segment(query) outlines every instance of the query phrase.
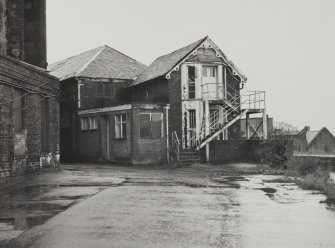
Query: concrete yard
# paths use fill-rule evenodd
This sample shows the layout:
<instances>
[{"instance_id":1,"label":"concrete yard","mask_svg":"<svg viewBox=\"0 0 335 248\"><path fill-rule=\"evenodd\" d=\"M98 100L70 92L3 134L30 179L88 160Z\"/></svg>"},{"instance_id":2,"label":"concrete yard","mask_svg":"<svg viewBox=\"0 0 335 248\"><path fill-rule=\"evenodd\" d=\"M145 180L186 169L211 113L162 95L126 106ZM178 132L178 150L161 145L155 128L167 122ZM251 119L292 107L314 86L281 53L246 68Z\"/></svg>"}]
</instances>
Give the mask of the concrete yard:
<instances>
[{"instance_id":1,"label":"concrete yard","mask_svg":"<svg viewBox=\"0 0 335 248\"><path fill-rule=\"evenodd\" d=\"M301 190L294 184L281 181L279 176L243 174L239 172L251 170L254 166L250 164L238 164L226 166L214 166L198 165L186 168L118 166L95 164L62 165L62 171L51 171L28 177L13 190L1 193L0 204L0 247L69 248L112 247L265 247L335 247L334 231L335 223L335 211L330 207L319 202L326 198L318 192Z\"/></svg>"}]
</instances>

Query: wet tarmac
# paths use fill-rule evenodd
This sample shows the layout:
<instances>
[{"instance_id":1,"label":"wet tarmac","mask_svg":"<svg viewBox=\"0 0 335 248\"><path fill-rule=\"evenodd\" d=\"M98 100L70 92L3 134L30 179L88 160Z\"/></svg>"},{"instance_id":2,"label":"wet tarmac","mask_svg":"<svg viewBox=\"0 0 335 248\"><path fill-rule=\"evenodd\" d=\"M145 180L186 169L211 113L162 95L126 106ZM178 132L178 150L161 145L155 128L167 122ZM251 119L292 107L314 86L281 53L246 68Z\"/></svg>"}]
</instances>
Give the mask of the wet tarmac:
<instances>
[{"instance_id":1,"label":"wet tarmac","mask_svg":"<svg viewBox=\"0 0 335 248\"><path fill-rule=\"evenodd\" d=\"M41 174L9 194L1 195L0 202L0 247L75 247L225 247L335 247L335 212L332 207L321 203L326 197L319 192L302 190L280 176L258 175L239 175L234 170L235 165L228 170L225 166L172 169L159 167L150 168L92 165L79 166L67 165L61 172Z\"/></svg>"}]
</instances>

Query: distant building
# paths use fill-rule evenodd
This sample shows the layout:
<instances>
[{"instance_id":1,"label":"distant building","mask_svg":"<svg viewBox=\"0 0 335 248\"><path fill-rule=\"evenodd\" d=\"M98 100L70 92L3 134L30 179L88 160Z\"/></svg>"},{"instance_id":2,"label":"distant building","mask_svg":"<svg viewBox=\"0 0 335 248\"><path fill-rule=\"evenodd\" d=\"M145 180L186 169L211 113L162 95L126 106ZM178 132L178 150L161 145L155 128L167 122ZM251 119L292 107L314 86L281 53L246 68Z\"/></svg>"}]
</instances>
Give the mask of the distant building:
<instances>
[{"instance_id":1,"label":"distant building","mask_svg":"<svg viewBox=\"0 0 335 248\"><path fill-rule=\"evenodd\" d=\"M100 160L133 163L166 163L172 156L180 161L183 154L188 160L197 159L195 149L206 147L206 158L209 156L209 143L215 139L234 139L240 132L240 118L257 113L265 114L265 92L255 92L243 98L240 91L247 79L207 35L198 41L158 58L148 67L125 55L107 46L91 50L56 63L49 66L50 73L61 79L61 155L63 160ZM262 128L266 130L267 122Z\"/></svg>"},{"instance_id":2,"label":"distant building","mask_svg":"<svg viewBox=\"0 0 335 248\"><path fill-rule=\"evenodd\" d=\"M335 138L331 132L325 127L320 130L312 131L310 131L310 127L306 126L303 130L296 134L291 135L292 139L293 139L294 151L301 152L306 152L314 154L335 154Z\"/></svg>"}]
</instances>

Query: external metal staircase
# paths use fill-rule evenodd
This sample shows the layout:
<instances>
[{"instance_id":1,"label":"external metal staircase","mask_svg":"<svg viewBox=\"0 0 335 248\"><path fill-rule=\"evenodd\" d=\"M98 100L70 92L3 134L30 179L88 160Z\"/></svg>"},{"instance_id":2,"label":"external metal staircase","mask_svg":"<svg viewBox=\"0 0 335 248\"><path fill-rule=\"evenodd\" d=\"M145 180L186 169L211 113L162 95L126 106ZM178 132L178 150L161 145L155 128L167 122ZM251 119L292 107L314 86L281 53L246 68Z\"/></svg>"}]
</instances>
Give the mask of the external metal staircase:
<instances>
[{"instance_id":1,"label":"external metal staircase","mask_svg":"<svg viewBox=\"0 0 335 248\"><path fill-rule=\"evenodd\" d=\"M233 89L228 85L225 87L230 87L226 92L225 98L223 100L223 104L221 104L218 110L210 114L205 113L202 122L200 129L200 132L198 132L190 138L190 142L191 146L199 150L207 144L213 140L226 130L236 122L246 115L251 113L262 113L265 108L265 91L259 91L249 92L245 95L241 95L234 89Z\"/></svg>"},{"instance_id":2,"label":"external metal staircase","mask_svg":"<svg viewBox=\"0 0 335 248\"><path fill-rule=\"evenodd\" d=\"M249 117L249 114L261 113L265 114L265 91L257 91L249 92L242 96L239 91L238 91L227 84L225 87L225 91L223 99L204 99L207 106L202 119L201 126L196 128L198 131L188 139L189 146L185 149L181 149L181 139L180 141L175 130L172 134L172 146L170 152L171 158L180 165L188 165L199 162L199 150L216 138L235 123L245 116ZM209 104L214 105L218 108L211 113L209 109Z\"/></svg>"}]
</instances>

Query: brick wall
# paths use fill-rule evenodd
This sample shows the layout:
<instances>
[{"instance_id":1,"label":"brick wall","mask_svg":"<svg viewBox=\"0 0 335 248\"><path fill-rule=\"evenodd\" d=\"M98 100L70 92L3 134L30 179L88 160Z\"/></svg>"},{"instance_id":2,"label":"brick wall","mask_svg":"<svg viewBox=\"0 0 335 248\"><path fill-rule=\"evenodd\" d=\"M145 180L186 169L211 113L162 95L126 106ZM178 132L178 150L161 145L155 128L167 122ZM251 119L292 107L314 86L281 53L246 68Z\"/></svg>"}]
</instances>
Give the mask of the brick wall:
<instances>
[{"instance_id":1,"label":"brick wall","mask_svg":"<svg viewBox=\"0 0 335 248\"><path fill-rule=\"evenodd\" d=\"M44 71L20 62L8 57L0 56L1 83L0 84L0 165L0 176L2 183L4 178L20 175L26 172L33 171L39 168L39 157L41 150L41 99L47 99L49 108L47 113L48 117L48 139L50 143L48 145L53 153L58 143L59 129L59 102L55 97L43 98L43 94L58 96L58 79L48 75ZM14 114L19 110L14 110L14 106L13 102L14 96L14 89L20 89L22 92L22 126L23 130L18 132L14 132ZM38 94L29 94L28 90L33 90L38 92ZM21 153L26 150L25 154Z\"/></svg>"},{"instance_id":2,"label":"brick wall","mask_svg":"<svg viewBox=\"0 0 335 248\"><path fill-rule=\"evenodd\" d=\"M5 54L12 57L43 68L47 67L46 54L46 4L45 0L0 0L0 41L2 54Z\"/></svg>"},{"instance_id":3,"label":"brick wall","mask_svg":"<svg viewBox=\"0 0 335 248\"><path fill-rule=\"evenodd\" d=\"M179 71L173 71L170 77L168 86L169 96L170 107L169 114L169 133L170 131L169 137L171 137L172 131L176 131L179 139L181 140L182 138L182 120L183 116L182 109L182 102L181 81L181 72Z\"/></svg>"},{"instance_id":4,"label":"brick wall","mask_svg":"<svg viewBox=\"0 0 335 248\"><path fill-rule=\"evenodd\" d=\"M13 118L12 111L13 111L12 104L2 104L0 107L0 166L1 164L0 171L0 178L3 177L8 176L10 171L10 167L11 153L14 149L14 138L13 140L14 132ZM2 103L10 101L13 97L13 89L6 85L0 84L0 98Z\"/></svg>"},{"instance_id":5,"label":"brick wall","mask_svg":"<svg viewBox=\"0 0 335 248\"><path fill-rule=\"evenodd\" d=\"M273 144L271 140L265 142L260 140L229 140L227 141L211 141L209 145L210 153L210 158L209 162L216 164L220 163L237 162L258 162L262 159L259 154L260 150L265 151L272 148ZM287 140L285 148L287 157L291 157L293 154L293 145L291 140ZM200 152L201 157L201 161L205 161L205 147Z\"/></svg>"},{"instance_id":6,"label":"brick wall","mask_svg":"<svg viewBox=\"0 0 335 248\"><path fill-rule=\"evenodd\" d=\"M166 120L165 111L163 107L146 105L134 105L132 113L133 118L132 125L132 164L158 164L163 163L167 161L166 130ZM164 113L163 124L163 129L164 137L160 138L140 138L140 129L139 114L144 112L153 113Z\"/></svg>"},{"instance_id":7,"label":"brick wall","mask_svg":"<svg viewBox=\"0 0 335 248\"><path fill-rule=\"evenodd\" d=\"M6 29L6 24L7 20L6 13L6 0L0 0L0 54L6 54L7 50Z\"/></svg>"}]
</instances>

